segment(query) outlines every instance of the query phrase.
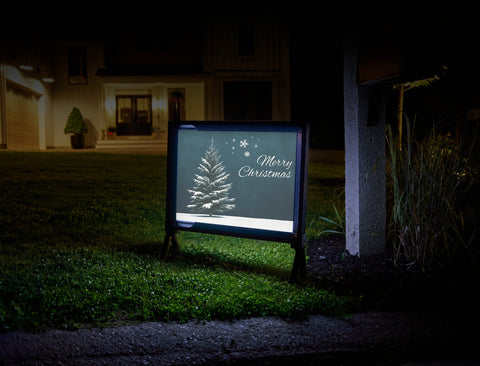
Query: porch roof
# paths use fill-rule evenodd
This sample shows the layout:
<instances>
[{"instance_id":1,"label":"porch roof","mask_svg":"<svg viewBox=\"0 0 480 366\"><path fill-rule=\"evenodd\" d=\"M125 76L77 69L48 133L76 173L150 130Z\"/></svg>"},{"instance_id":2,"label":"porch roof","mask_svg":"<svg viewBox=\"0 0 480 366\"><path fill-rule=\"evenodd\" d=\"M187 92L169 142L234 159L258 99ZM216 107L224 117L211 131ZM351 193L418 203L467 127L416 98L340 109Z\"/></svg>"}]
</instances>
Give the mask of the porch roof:
<instances>
[{"instance_id":1,"label":"porch roof","mask_svg":"<svg viewBox=\"0 0 480 366\"><path fill-rule=\"evenodd\" d=\"M154 66L109 66L106 68L97 70L96 76L172 76L176 75L181 76L208 75L208 73L203 72L203 68L200 66L170 66L166 67Z\"/></svg>"}]
</instances>

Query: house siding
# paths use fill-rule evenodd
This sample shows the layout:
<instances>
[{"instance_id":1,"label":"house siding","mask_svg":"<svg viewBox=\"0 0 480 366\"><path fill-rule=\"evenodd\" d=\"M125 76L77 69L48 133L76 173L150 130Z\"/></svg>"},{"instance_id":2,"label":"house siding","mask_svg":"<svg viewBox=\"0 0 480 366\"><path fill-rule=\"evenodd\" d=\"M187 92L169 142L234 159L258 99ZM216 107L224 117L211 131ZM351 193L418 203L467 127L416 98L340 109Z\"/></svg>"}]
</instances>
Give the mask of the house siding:
<instances>
[{"instance_id":1,"label":"house siding","mask_svg":"<svg viewBox=\"0 0 480 366\"><path fill-rule=\"evenodd\" d=\"M78 107L90 128L86 138L86 147L94 147L103 138L108 127L115 126L115 96L126 92L136 94L146 93L152 97L152 128L155 138L166 140L168 127L168 88L181 88L185 90L185 120L223 120L225 116L224 105L224 83L229 82L266 82L272 84L271 109L271 120L290 120L289 42L286 26L281 22L274 19L242 19L224 18L200 22L200 27L186 27L185 31L179 32L171 43L172 48L162 46L162 33L157 31L147 35L157 44L150 50L135 50L135 36L125 43L111 44L103 40L75 41L51 41L48 45L49 52L43 54L41 59L35 60L38 70L42 70L45 64L54 80L53 84L43 84L26 110L36 114L20 117L21 121L10 122L7 127L4 116L1 121L3 130L17 131L15 136L25 134L23 147L40 148L70 147L70 137L63 132L66 121L73 107ZM86 51L86 83L72 84L69 78L68 47L84 47ZM239 26L244 20L254 24L254 55L243 56L238 53ZM18 62L11 56L16 54L14 41L13 47L3 55L6 65L18 71ZM10 98L4 85L0 91L6 104L7 115L11 117L16 102ZM32 90L30 84L41 79L41 73L33 72L22 76L25 85ZM10 140L5 144L14 146L16 137L4 133L1 140ZM3 76L9 83L15 80L9 74L4 72ZM188 48L180 47L182 36Z\"/></svg>"},{"instance_id":2,"label":"house siding","mask_svg":"<svg viewBox=\"0 0 480 366\"><path fill-rule=\"evenodd\" d=\"M28 90L17 87L14 85L7 83L6 102L6 124L8 147L13 149L24 148L30 148L34 149L39 148L39 136L38 113L38 97Z\"/></svg>"},{"instance_id":3,"label":"house siding","mask_svg":"<svg viewBox=\"0 0 480 366\"><path fill-rule=\"evenodd\" d=\"M208 23L205 28L204 55L204 71L214 76L208 86L208 105L209 119L219 120L223 119L224 113L223 106L224 82L247 82L266 81L272 83L272 120L290 120L289 38L287 27L281 22L276 20L238 19L225 19L225 20ZM254 35L255 51L253 55L243 56L238 53L239 25L244 21L252 22L255 28Z\"/></svg>"},{"instance_id":4,"label":"house siding","mask_svg":"<svg viewBox=\"0 0 480 366\"><path fill-rule=\"evenodd\" d=\"M99 128L102 124L103 120L103 116L102 93L96 71L103 66L103 44L95 42L82 43L74 42L63 42L57 44L56 51L54 58L54 71L53 75L55 82L52 94L52 102L53 116L50 127L51 131L50 138L48 142L48 147L66 147L70 145L70 137L63 132L68 117L73 107L77 107L86 121L89 131L85 137L86 147L93 147L99 135ZM75 85L69 84L68 75L68 46L82 46L86 47L87 53L87 84L83 84Z\"/></svg>"}]
</instances>

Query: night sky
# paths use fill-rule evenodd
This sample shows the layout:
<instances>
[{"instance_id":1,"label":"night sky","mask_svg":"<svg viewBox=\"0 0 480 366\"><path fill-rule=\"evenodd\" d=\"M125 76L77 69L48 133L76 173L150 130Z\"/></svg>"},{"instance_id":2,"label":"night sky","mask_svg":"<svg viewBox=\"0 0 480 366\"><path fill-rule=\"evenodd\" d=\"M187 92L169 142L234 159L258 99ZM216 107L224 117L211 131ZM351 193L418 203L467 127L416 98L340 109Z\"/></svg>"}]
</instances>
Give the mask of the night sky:
<instances>
[{"instance_id":1,"label":"night sky","mask_svg":"<svg viewBox=\"0 0 480 366\"><path fill-rule=\"evenodd\" d=\"M315 11L309 15L290 17L291 37L292 119L310 120L312 124L312 148L334 149L343 148L343 65L342 38L347 31L357 35L363 47L384 50L395 49L403 55L404 80L414 80L439 75L440 79L429 87L411 90L405 94L404 110L412 119L416 117L418 125L430 126L445 118L453 126L456 120L463 118L467 109L480 105L480 63L478 49L480 30L470 8L458 10L451 6L447 10L439 7L419 9L402 4L399 9L360 8L349 11L348 7L338 11L324 12L322 17ZM386 83L381 86L387 90L387 123L394 123L398 95L393 89L391 84Z\"/></svg>"}]
</instances>

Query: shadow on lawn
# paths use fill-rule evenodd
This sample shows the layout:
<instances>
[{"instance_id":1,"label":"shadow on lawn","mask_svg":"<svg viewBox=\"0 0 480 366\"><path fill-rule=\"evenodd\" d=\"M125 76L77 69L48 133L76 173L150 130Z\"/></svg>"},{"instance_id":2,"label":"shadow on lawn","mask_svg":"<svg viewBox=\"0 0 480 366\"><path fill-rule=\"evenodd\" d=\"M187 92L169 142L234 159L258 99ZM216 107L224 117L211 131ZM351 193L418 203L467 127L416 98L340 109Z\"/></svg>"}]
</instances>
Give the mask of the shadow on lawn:
<instances>
[{"instance_id":1,"label":"shadow on lawn","mask_svg":"<svg viewBox=\"0 0 480 366\"><path fill-rule=\"evenodd\" d=\"M465 311L480 306L476 293L480 275L479 266L471 263L460 257L451 266L429 278L423 277L394 264L392 257L388 252L382 255L359 258L348 254L345 249L345 238L341 235L331 235L307 242L307 278L298 282L299 286L311 286L327 290L342 296L348 296L358 299L358 309L365 311L379 310L384 311L408 311L425 310L441 312L454 309ZM137 245L132 245L119 250L145 256L155 257L159 260L181 265L224 269L274 277L287 282L290 276L290 270L264 265L251 264L221 253L191 252L180 248L176 250L170 249L165 260L161 256L163 242L147 242Z\"/></svg>"},{"instance_id":2,"label":"shadow on lawn","mask_svg":"<svg viewBox=\"0 0 480 366\"><path fill-rule=\"evenodd\" d=\"M141 244L120 247L119 251L137 254L137 255L154 257L167 262L175 263L179 263L192 266L203 266L207 267L218 268L235 271L241 271L254 274L265 275L278 278L282 280L288 281L291 272L280 268L266 265L255 265L249 264L237 259L220 254L207 253L199 251L194 253L182 250L181 246L177 249L170 247L165 258L162 257L163 242L146 242Z\"/></svg>"},{"instance_id":3,"label":"shadow on lawn","mask_svg":"<svg viewBox=\"0 0 480 366\"><path fill-rule=\"evenodd\" d=\"M180 261L192 265L201 265L211 267L215 267L229 270L246 272L261 275L265 275L278 278L287 281L290 275L290 272L279 268L265 265L261 266L249 264L233 258L228 258L220 255L205 253L191 253L185 252L180 249L180 250L167 260L174 261Z\"/></svg>"}]
</instances>

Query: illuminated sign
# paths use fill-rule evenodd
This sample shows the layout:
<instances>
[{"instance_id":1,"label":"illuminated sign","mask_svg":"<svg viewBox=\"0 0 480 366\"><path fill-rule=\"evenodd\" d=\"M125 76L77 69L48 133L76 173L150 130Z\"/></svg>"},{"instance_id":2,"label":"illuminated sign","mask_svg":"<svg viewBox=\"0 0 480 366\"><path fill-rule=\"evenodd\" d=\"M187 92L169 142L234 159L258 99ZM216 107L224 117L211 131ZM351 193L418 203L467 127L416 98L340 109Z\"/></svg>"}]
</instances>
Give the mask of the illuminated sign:
<instances>
[{"instance_id":1,"label":"illuminated sign","mask_svg":"<svg viewBox=\"0 0 480 366\"><path fill-rule=\"evenodd\" d=\"M169 122L167 204L166 227L167 236L173 236L176 230L185 230L286 242L291 242L294 248L303 246L306 186L308 130L306 125L290 123L242 122Z\"/></svg>"}]
</instances>

